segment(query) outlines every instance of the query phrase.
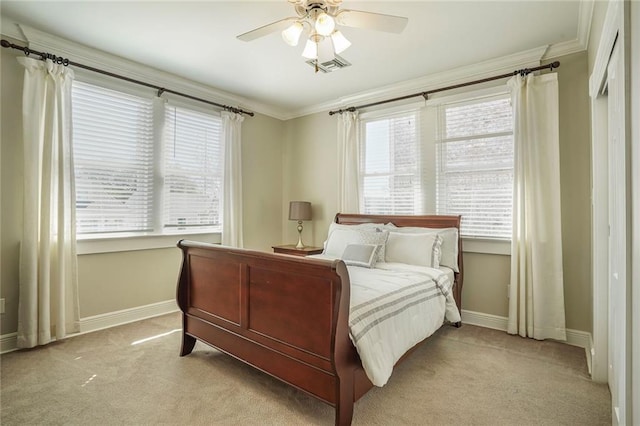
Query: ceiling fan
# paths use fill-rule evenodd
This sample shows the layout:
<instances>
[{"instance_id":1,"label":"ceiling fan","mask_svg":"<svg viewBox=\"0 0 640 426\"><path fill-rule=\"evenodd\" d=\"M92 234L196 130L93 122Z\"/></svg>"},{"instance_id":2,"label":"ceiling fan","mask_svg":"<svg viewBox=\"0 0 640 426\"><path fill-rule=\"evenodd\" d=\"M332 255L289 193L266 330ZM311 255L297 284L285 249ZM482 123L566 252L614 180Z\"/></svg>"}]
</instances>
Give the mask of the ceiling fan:
<instances>
[{"instance_id":1,"label":"ceiling fan","mask_svg":"<svg viewBox=\"0 0 640 426\"><path fill-rule=\"evenodd\" d=\"M369 29L394 33L402 33L408 22L408 18L356 10L340 9L342 0L287 0L294 6L297 16L285 18L239 35L237 39L248 42L281 30L283 39L286 43L296 47L303 32L308 33L308 38L301 56L315 61L317 70L317 62L323 63L334 60L335 56L348 48L351 44L336 26L340 26Z\"/></svg>"}]
</instances>

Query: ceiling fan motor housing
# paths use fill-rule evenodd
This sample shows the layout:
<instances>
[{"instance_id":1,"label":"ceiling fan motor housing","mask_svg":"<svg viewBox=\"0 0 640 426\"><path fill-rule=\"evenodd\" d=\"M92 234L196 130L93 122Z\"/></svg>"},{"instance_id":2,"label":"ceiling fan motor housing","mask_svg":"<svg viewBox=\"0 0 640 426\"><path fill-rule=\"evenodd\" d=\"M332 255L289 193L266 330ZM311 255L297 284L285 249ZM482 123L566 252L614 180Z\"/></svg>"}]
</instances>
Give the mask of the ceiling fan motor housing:
<instances>
[{"instance_id":1,"label":"ceiling fan motor housing","mask_svg":"<svg viewBox=\"0 0 640 426\"><path fill-rule=\"evenodd\" d=\"M338 10L338 6L341 2L341 0L338 1L334 0L302 0L295 2L295 9L297 14L302 18L308 17L314 21L320 13L323 12L335 17Z\"/></svg>"}]
</instances>

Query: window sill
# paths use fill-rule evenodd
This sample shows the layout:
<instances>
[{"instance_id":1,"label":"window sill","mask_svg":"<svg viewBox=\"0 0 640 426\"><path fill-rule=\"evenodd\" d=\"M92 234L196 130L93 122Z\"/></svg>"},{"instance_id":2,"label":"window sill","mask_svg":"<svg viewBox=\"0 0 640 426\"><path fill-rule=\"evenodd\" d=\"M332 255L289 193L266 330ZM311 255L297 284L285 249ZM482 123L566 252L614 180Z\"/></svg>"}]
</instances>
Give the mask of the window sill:
<instances>
[{"instance_id":1,"label":"window sill","mask_svg":"<svg viewBox=\"0 0 640 426\"><path fill-rule=\"evenodd\" d=\"M490 254L505 255L509 256L511 253L511 241L507 240L486 239L476 238L467 238L463 237L462 240L463 248L463 252L468 253L475 253Z\"/></svg>"},{"instance_id":2,"label":"window sill","mask_svg":"<svg viewBox=\"0 0 640 426\"><path fill-rule=\"evenodd\" d=\"M83 237L78 238L77 243L77 254L82 255L102 253L120 252L168 248L175 248L179 240L184 239L196 240L202 242L221 244L221 232L209 232L207 233L186 233L164 234L152 234L146 235L134 234L126 235L120 234L116 236L110 235Z\"/></svg>"}]
</instances>

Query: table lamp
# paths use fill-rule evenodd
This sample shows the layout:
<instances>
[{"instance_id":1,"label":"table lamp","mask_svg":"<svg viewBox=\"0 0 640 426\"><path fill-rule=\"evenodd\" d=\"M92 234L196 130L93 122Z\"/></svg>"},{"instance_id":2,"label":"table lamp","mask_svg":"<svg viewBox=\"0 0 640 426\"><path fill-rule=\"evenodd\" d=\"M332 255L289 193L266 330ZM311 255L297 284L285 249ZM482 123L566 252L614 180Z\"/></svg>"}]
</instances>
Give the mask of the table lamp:
<instances>
[{"instance_id":1,"label":"table lamp","mask_svg":"<svg viewBox=\"0 0 640 426\"><path fill-rule=\"evenodd\" d=\"M301 235L303 228L302 222L306 220L311 220L311 203L304 201L291 201L289 208L289 220L297 220L298 224L297 228L299 236L298 242L296 246L297 249L301 249L305 247L302 242Z\"/></svg>"}]
</instances>

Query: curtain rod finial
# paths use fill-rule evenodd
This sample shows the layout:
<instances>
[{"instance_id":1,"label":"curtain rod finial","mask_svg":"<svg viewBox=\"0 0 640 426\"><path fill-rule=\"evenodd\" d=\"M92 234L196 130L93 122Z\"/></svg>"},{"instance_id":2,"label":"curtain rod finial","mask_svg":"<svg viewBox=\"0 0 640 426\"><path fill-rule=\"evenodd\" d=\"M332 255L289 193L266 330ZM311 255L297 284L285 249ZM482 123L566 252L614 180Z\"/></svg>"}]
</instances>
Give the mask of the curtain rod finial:
<instances>
[{"instance_id":1,"label":"curtain rod finial","mask_svg":"<svg viewBox=\"0 0 640 426\"><path fill-rule=\"evenodd\" d=\"M4 39L2 39L1 42L1 46L6 48L10 48L11 47L11 43L8 41Z\"/></svg>"}]
</instances>

